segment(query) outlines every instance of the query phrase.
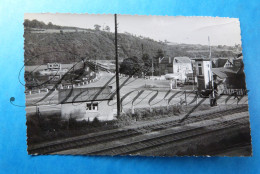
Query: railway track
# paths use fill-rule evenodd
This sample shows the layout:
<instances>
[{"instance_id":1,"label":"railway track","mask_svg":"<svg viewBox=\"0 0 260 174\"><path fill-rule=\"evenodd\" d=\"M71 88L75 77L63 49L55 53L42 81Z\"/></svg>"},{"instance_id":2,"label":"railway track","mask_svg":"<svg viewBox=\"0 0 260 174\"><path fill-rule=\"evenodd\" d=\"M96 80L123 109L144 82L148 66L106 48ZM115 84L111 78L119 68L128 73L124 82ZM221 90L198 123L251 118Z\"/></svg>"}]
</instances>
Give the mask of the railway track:
<instances>
[{"instance_id":1,"label":"railway track","mask_svg":"<svg viewBox=\"0 0 260 174\"><path fill-rule=\"evenodd\" d=\"M216 132L226 130L227 128L231 128L236 127L239 125L243 125L243 124L247 126L249 125L248 121L248 117L242 117L244 118L240 118L215 124L208 126L196 128L188 128L185 130L183 130L165 135L153 138L148 138L144 140L116 147L109 148L97 151L91 153L87 153L87 155L113 155L111 156L118 155L128 155L132 154L138 155L140 151L141 152L146 150L151 149L164 145L170 144L178 141L182 141L186 139L189 139L209 134L216 133Z\"/></svg>"},{"instance_id":2,"label":"railway track","mask_svg":"<svg viewBox=\"0 0 260 174\"><path fill-rule=\"evenodd\" d=\"M235 108L217 112L209 114L204 114L197 116L189 117L182 122L181 123L177 120L168 121L161 123L152 123L148 125L141 125L137 128L133 129L127 129L117 130L110 132L102 134L89 136L83 136L71 138L64 140L57 141L48 143L44 143L37 145L35 145L29 148L28 149L29 154L47 154L65 150L76 148L84 147L92 145L97 144L108 142L115 140L118 140L133 137L149 132L157 131L162 130L191 123L217 118L237 113L244 112L248 110L247 106Z\"/></svg>"}]
</instances>

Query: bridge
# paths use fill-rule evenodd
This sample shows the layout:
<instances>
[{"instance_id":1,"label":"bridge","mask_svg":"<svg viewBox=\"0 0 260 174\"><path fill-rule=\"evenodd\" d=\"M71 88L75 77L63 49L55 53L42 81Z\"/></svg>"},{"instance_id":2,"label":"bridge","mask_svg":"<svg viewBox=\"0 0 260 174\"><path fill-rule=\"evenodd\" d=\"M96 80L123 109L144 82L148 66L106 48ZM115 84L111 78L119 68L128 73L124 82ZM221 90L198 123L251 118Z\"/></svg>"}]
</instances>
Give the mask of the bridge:
<instances>
[{"instance_id":1,"label":"bridge","mask_svg":"<svg viewBox=\"0 0 260 174\"><path fill-rule=\"evenodd\" d=\"M84 62L87 64L85 65L89 66L92 71L97 72L99 70L107 72L112 72L116 71L107 66L103 64L101 64L97 62L90 60L88 60Z\"/></svg>"}]
</instances>

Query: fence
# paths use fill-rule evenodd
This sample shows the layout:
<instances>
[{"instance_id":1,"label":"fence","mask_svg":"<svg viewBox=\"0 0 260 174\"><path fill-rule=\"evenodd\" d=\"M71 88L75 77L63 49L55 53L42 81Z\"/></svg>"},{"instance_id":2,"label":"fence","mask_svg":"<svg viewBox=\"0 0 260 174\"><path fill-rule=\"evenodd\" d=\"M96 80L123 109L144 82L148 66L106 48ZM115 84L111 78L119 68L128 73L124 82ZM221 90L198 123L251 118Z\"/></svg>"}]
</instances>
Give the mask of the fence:
<instances>
[{"instance_id":1,"label":"fence","mask_svg":"<svg viewBox=\"0 0 260 174\"><path fill-rule=\"evenodd\" d=\"M84 79L84 81L82 82L76 83L72 85L73 84L65 85L61 85L59 89L71 89L73 87L77 87L91 83L99 80L100 76L96 76L94 79L90 80ZM41 88L43 89L29 90L25 91L25 94L28 95L41 93L45 92L49 92L49 89L47 88ZM55 88L54 90L56 91L57 89Z\"/></svg>"},{"instance_id":2,"label":"fence","mask_svg":"<svg viewBox=\"0 0 260 174\"><path fill-rule=\"evenodd\" d=\"M223 94L227 95L231 95L235 93L236 91L237 95L247 95L247 90L245 89L224 89L222 93Z\"/></svg>"},{"instance_id":3,"label":"fence","mask_svg":"<svg viewBox=\"0 0 260 174\"><path fill-rule=\"evenodd\" d=\"M156 80L168 80L164 77L166 76L143 76L145 77L141 77L145 79ZM127 77L136 78L141 78L139 77L135 75L128 75L121 73L119 73L119 76L121 77L125 77L129 78Z\"/></svg>"}]
</instances>

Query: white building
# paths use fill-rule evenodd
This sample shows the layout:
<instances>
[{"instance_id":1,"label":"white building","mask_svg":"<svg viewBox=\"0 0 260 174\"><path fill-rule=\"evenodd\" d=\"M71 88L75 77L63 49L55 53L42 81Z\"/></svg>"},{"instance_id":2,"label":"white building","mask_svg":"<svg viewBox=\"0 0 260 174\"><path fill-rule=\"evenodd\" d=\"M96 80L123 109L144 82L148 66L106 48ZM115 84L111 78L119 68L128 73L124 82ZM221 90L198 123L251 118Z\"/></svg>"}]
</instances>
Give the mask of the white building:
<instances>
[{"instance_id":1,"label":"white building","mask_svg":"<svg viewBox=\"0 0 260 174\"><path fill-rule=\"evenodd\" d=\"M61 105L61 117L66 120L73 118L77 120L82 120L93 121L95 117L96 118L100 120L113 120L114 116L113 111L113 107L111 103L109 104L113 99L113 94L111 91L111 87L92 87L90 88L81 88L67 89L63 89L59 90L59 102Z\"/></svg>"},{"instance_id":2,"label":"white building","mask_svg":"<svg viewBox=\"0 0 260 174\"><path fill-rule=\"evenodd\" d=\"M187 77L187 74L192 73L193 73L192 69L192 65L191 60L187 57L175 57L173 60L173 74L178 77L178 80L185 81Z\"/></svg>"},{"instance_id":3,"label":"white building","mask_svg":"<svg viewBox=\"0 0 260 174\"><path fill-rule=\"evenodd\" d=\"M200 91L205 89L209 89L211 80L211 61L208 59L196 59L195 61L195 65L197 81L198 90Z\"/></svg>"},{"instance_id":4,"label":"white building","mask_svg":"<svg viewBox=\"0 0 260 174\"><path fill-rule=\"evenodd\" d=\"M62 68L61 64L57 63L47 63L47 68L48 70L57 71L61 70Z\"/></svg>"}]
</instances>

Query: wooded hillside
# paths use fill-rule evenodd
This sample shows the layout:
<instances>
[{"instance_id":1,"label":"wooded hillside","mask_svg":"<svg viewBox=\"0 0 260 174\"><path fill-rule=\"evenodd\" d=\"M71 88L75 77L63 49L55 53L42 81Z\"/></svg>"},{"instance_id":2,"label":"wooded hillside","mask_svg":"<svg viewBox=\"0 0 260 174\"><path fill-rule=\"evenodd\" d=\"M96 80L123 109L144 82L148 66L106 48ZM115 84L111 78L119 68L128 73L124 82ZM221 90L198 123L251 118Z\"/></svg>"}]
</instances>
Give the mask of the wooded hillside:
<instances>
[{"instance_id":1,"label":"wooded hillside","mask_svg":"<svg viewBox=\"0 0 260 174\"><path fill-rule=\"evenodd\" d=\"M41 22L35 20L31 21L26 20L24 24L25 26L24 39L25 37L24 45L25 51L24 55L25 57L25 65L34 65L45 64L51 62L68 63L77 61L78 58L82 57L94 60L113 60L115 56L114 49L115 49L114 42L114 33L108 31L85 29L81 29L73 27L67 27L54 25L50 23L47 25ZM155 57L159 49L163 51L164 55L173 57L177 56L200 57L208 57L208 46L199 45L177 44L170 44L166 42L161 42L155 41L149 38L145 38L141 36L136 36L129 33L118 33L119 59L123 59L135 56L141 59L143 54L147 54L151 57ZM225 46L216 46L212 48L212 57L233 57L237 54L233 52L238 48Z\"/></svg>"}]
</instances>

